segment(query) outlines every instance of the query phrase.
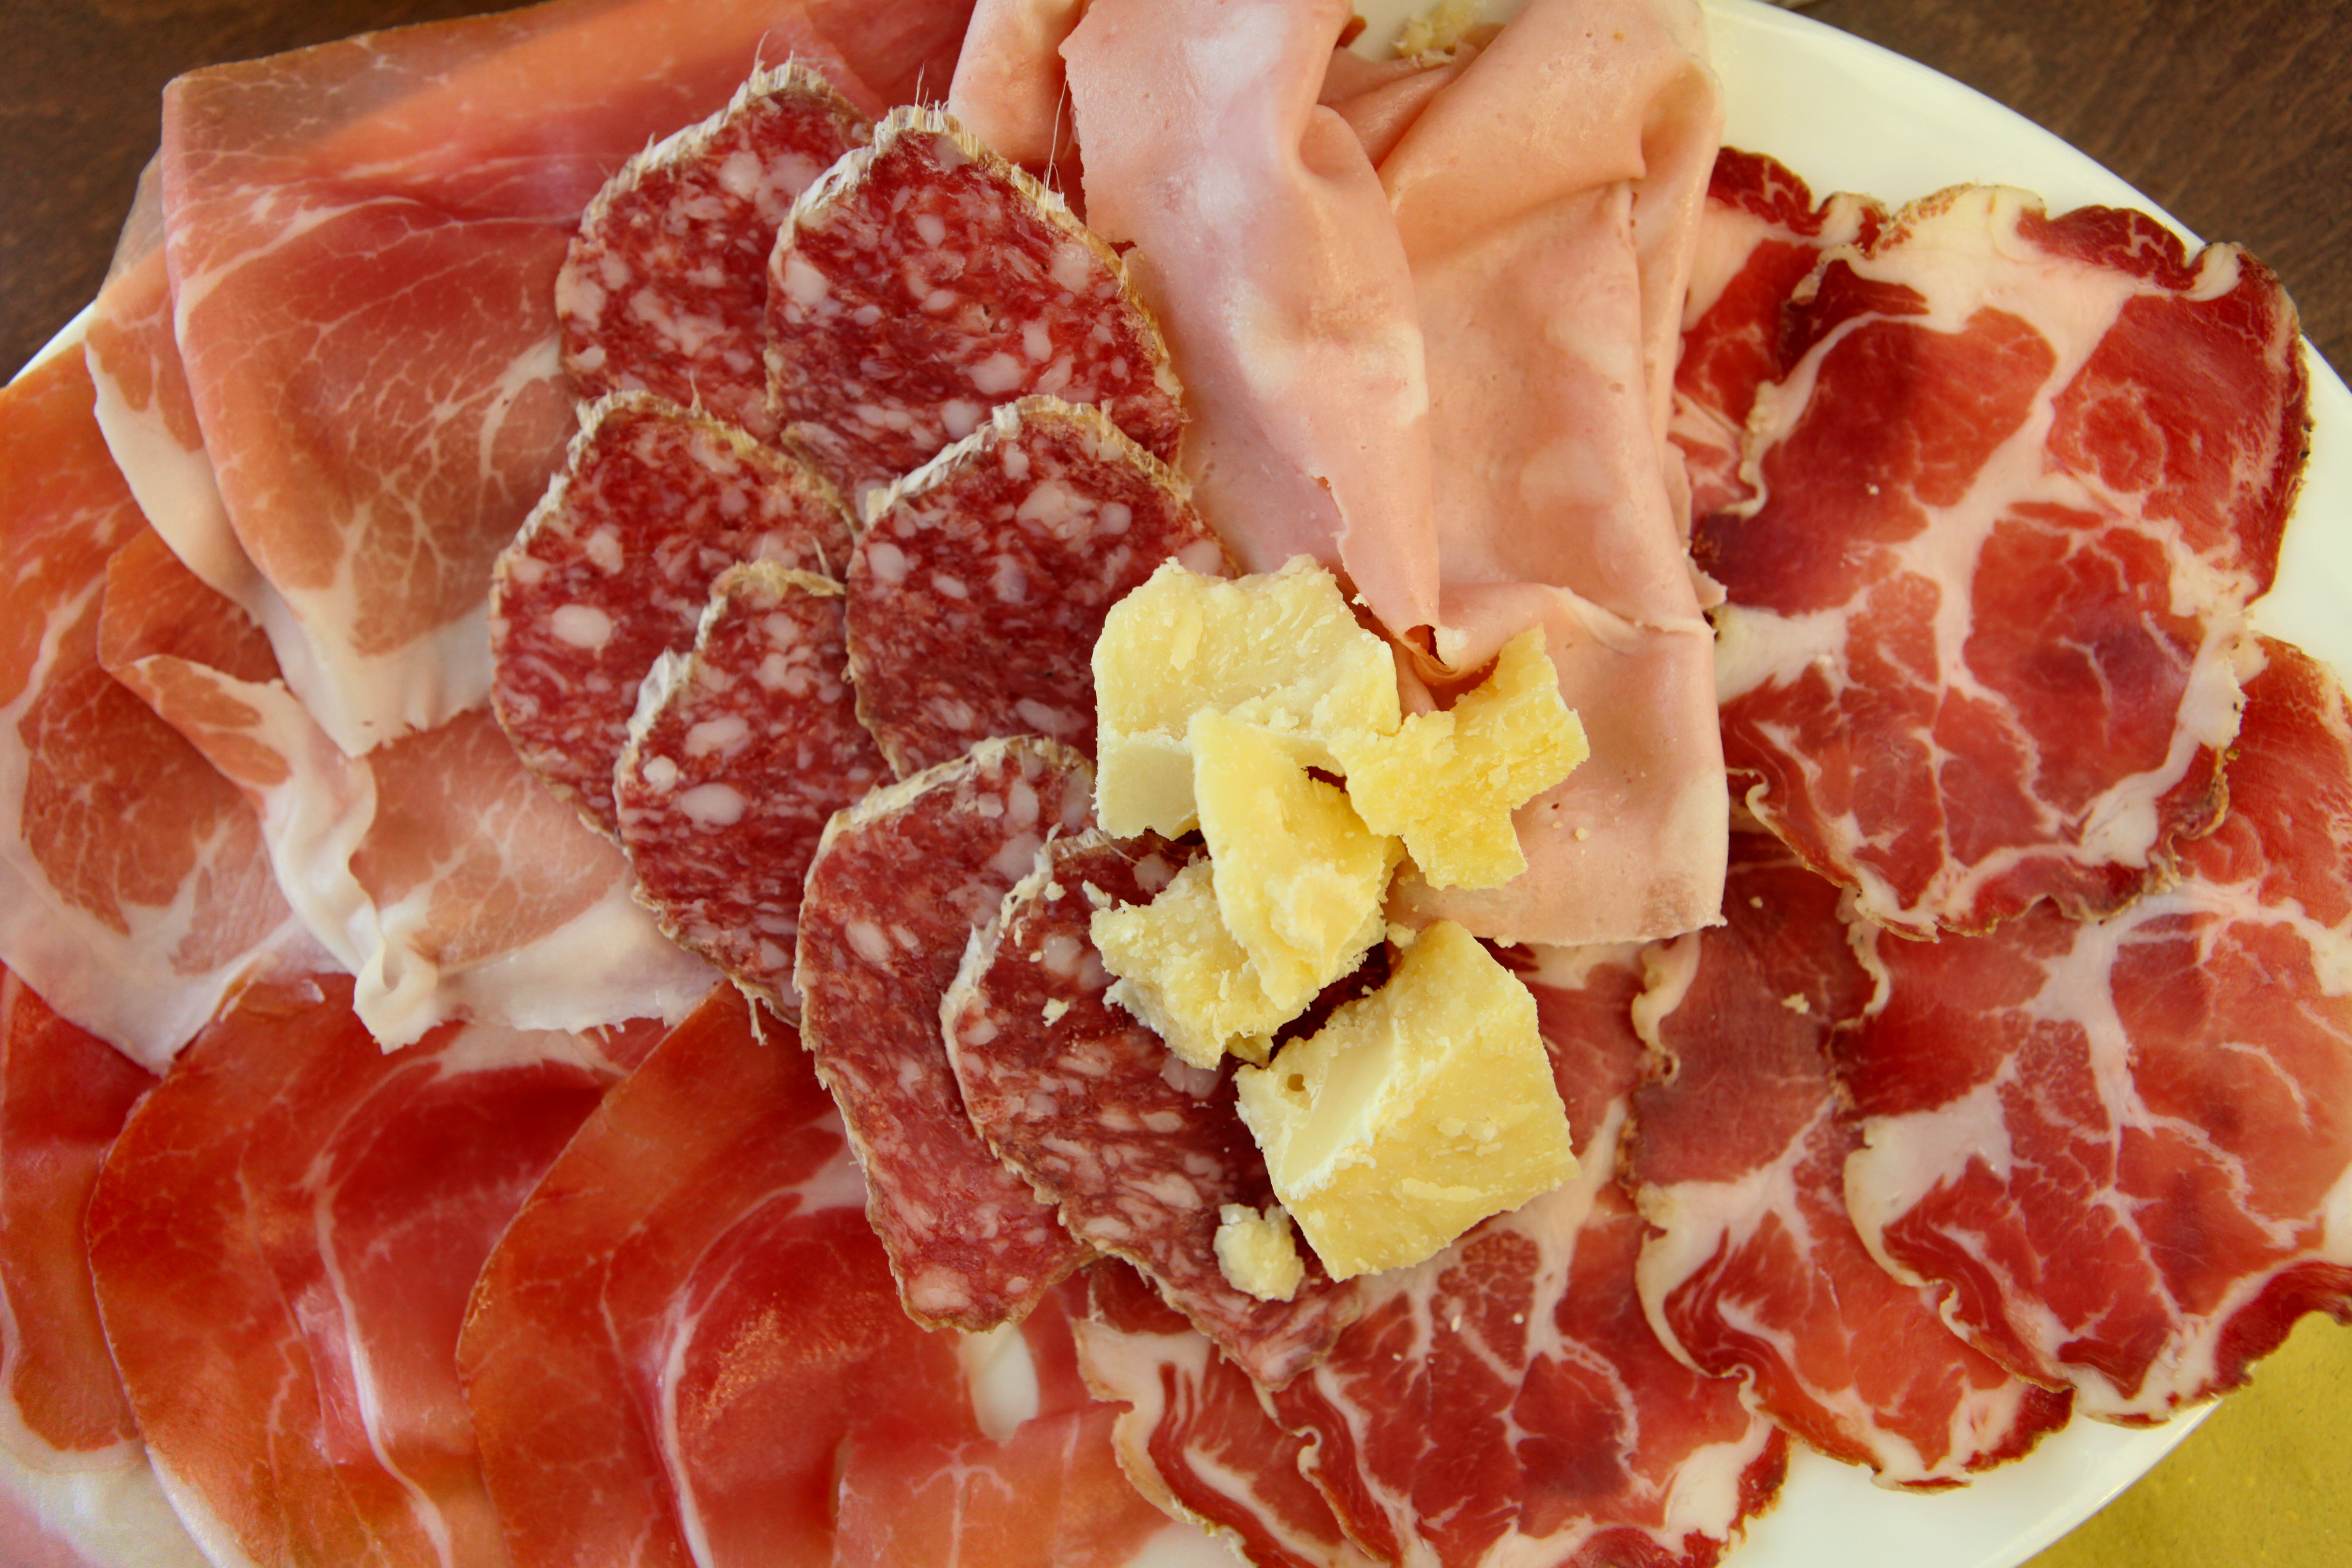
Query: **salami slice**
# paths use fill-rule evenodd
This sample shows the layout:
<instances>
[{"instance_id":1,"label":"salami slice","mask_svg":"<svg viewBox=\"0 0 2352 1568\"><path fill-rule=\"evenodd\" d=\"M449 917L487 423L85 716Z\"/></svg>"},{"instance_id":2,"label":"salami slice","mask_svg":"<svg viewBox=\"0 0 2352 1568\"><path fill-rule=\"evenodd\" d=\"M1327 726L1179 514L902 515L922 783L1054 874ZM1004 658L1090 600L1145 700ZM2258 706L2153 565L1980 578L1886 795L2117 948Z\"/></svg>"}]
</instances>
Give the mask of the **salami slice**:
<instances>
[{"instance_id":1,"label":"salami slice","mask_svg":"<svg viewBox=\"0 0 2352 1568\"><path fill-rule=\"evenodd\" d=\"M622 842L665 931L788 1016L798 1011L792 968L803 882L828 818L888 777L888 768L854 711L844 660L840 584L765 561L731 566L717 579L690 656L666 655L649 676L613 783Z\"/></svg>"},{"instance_id":2,"label":"salami slice","mask_svg":"<svg viewBox=\"0 0 2352 1568\"><path fill-rule=\"evenodd\" d=\"M1119 841L1094 832L1048 846L1044 862L1007 897L999 921L971 947L941 1013L949 1051L970 1117L993 1149L1059 1209L1063 1224L1082 1241L1136 1264L1168 1300L1256 1381L1280 1386L1321 1357L1355 1314L1356 1289L1333 1281L1309 1255L1307 1278L1290 1301L1256 1300L1226 1281L1213 1249L1222 1205L1239 1204L1262 1211L1273 1199L1264 1161L1235 1108L1232 1078L1185 1067L1158 1036L1105 996L1111 980L1087 934L1092 913L1108 903L1146 903L1178 870L1184 854L1155 837Z\"/></svg>"},{"instance_id":3,"label":"salami slice","mask_svg":"<svg viewBox=\"0 0 2352 1568\"><path fill-rule=\"evenodd\" d=\"M1092 772L1076 753L1047 742L1027 738L982 742L967 756L872 794L829 822L807 879L800 915L796 971L803 999L803 1037L838 1104L870 1187L868 1215L890 1258L907 1311L920 1322L980 1331L1023 1317L1047 1289L1087 1255L1044 1203L988 1149L965 1111L941 1035L940 1006L969 939L989 921L1050 838L1085 826L1091 799Z\"/></svg>"},{"instance_id":4,"label":"salami slice","mask_svg":"<svg viewBox=\"0 0 2352 1568\"><path fill-rule=\"evenodd\" d=\"M871 147L851 153L800 198L778 237L769 271L769 393L778 419L845 492L857 497L915 468L952 441L972 434L992 406L1032 392L1103 406L1113 421L1160 458L1172 458L1182 420L1176 381L1160 329L1136 299L1118 256L1072 216L1061 198L984 148L940 110L916 106L895 110L877 128Z\"/></svg>"},{"instance_id":5,"label":"salami slice","mask_svg":"<svg viewBox=\"0 0 2352 1568\"><path fill-rule=\"evenodd\" d=\"M1091 754L1096 723L1091 654L1109 609L1170 557L1202 574L1226 574L1225 553L1192 506L1184 481L1114 426L1099 409L1038 395L998 407L981 428L881 494L849 560L847 628L858 711L901 776L960 755L975 742L993 735L1042 734Z\"/></svg>"},{"instance_id":6,"label":"salami slice","mask_svg":"<svg viewBox=\"0 0 2352 1568\"><path fill-rule=\"evenodd\" d=\"M768 257L792 203L842 155L871 136L870 122L815 70L793 63L756 72L721 111L651 146L625 164L589 205L558 278L555 298L566 370L584 398L626 390L648 391L704 410L767 440L777 429L767 402L764 352Z\"/></svg>"},{"instance_id":7,"label":"salami slice","mask_svg":"<svg viewBox=\"0 0 2352 1568\"><path fill-rule=\"evenodd\" d=\"M596 827L618 835L611 784L641 682L659 654L690 647L713 580L730 564L755 558L830 575L847 559L851 524L835 493L804 464L760 445L731 427L646 394L615 394L586 408L562 472L496 564L490 603L494 710L524 762Z\"/></svg>"}]
</instances>

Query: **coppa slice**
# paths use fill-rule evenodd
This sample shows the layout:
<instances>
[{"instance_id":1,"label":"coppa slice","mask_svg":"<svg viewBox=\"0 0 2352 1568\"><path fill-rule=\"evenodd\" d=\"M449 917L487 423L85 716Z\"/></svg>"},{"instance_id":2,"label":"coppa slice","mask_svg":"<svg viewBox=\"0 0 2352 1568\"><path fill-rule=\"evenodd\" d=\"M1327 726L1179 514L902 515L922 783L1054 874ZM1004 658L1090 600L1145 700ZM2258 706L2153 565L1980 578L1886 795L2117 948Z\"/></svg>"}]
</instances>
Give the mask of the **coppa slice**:
<instances>
[{"instance_id":1,"label":"coppa slice","mask_svg":"<svg viewBox=\"0 0 2352 1568\"><path fill-rule=\"evenodd\" d=\"M1192 508L1182 479L1121 432L1100 409L1035 395L998 406L982 426L877 497L847 567L849 656L859 712L902 777L957 755L991 735L1042 734L1091 755L1097 724L1091 658L1108 610L1171 559L1202 575L1225 575L1224 552Z\"/></svg>"},{"instance_id":2,"label":"coppa slice","mask_svg":"<svg viewBox=\"0 0 2352 1568\"><path fill-rule=\"evenodd\" d=\"M1843 1173L1862 1135L1842 1121L1826 1047L1833 1029L1851 1026L1871 996L1871 979L1852 953L1838 910L1840 893L1767 834L1734 834L1724 926L1685 937L1650 956L1651 990L1636 1018L1670 1064L1663 1077L1636 1090L1630 1173L1641 1212L1654 1228L1643 1246L1638 1278L1643 1309L1664 1345L1686 1363L1713 1375L1747 1377L1756 1404L1787 1430L1836 1458L1874 1468L1882 1484L1942 1488L2024 1452L2068 1418L2069 1396L2021 1382L1945 1326L1932 1291L1894 1278L1869 1255L1847 1214Z\"/></svg>"},{"instance_id":3,"label":"coppa slice","mask_svg":"<svg viewBox=\"0 0 2352 1568\"><path fill-rule=\"evenodd\" d=\"M877 127L872 145L851 154L797 201L771 258L768 368L771 398L786 432L845 493L859 500L978 428L990 407L1031 392L1100 406L1115 424L1163 461L1173 455L1183 417L1160 331L1134 298L1116 254L1071 216L1060 198L982 146L935 108L897 110Z\"/></svg>"},{"instance_id":4,"label":"coppa slice","mask_svg":"<svg viewBox=\"0 0 2352 1568\"><path fill-rule=\"evenodd\" d=\"M617 835L612 783L642 680L661 653L690 647L714 579L734 563L758 559L826 576L837 575L850 554L851 525L835 492L805 465L709 417L646 394L619 394L587 407L559 477L495 564L490 604L494 710L525 762L593 825Z\"/></svg>"},{"instance_id":5,"label":"coppa slice","mask_svg":"<svg viewBox=\"0 0 2352 1568\"><path fill-rule=\"evenodd\" d=\"M1856 1225L1874 1255L1939 1289L1948 1319L2020 1375L2074 1384L2078 1408L2106 1418L2145 1424L2238 1384L2306 1310L2352 1319L2352 1241L2340 1220L2352 1178L2352 707L2325 668L2285 645L2264 641L2229 773L2231 811L2214 833L2182 847L2179 881L2096 923L2075 923L2041 908L1978 938L1872 943L1885 1002L1837 1051L1837 1072L1863 1121L1865 1146L1848 1160L1847 1189Z\"/></svg>"},{"instance_id":6,"label":"coppa slice","mask_svg":"<svg viewBox=\"0 0 2352 1568\"><path fill-rule=\"evenodd\" d=\"M792 967L803 882L828 820L889 776L888 766L855 713L845 666L839 584L759 561L729 568L716 582L690 656L666 655L648 679L613 782L621 835L646 899L668 932L771 1005L792 1016L799 1010Z\"/></svg>"},{"instance_id":7,"label":"coppa slice","mask_svg":"<svg viewBox=\"0 0 2352 1568\"><path fill-rule=\"evenodd\" d=\"M1260 1211L1272 1198L1263 1160L1235 1110L1231 1077L1181 1067L1160 1038L1105 996L1111 981L1087 934L1092 914L1106 904L1143 904L1173 876L1184 855L1156 838L1119 841L1092 832L1048 845L1042 865L1007 895L1000 919L971 946L940 1014L965 1109L990 1145L1058 1208L1062 1222L1081 1241L1132 1262L1226 1354L1258 1382L1280 1386L1323 1353L1353 1314L1355 1293L1313 1266L1292 1300L1259 1300L1226 1281L1213 1249L1222 1205L1235 1203Z\"/></svg>"},{"instance_id":8,"label":"coppa slice","mask_svg":"<svg viewBox=\"0 0 2352 1568\"><path fill-rule=\"evenodd\" d=\"M763 439L773 438L777 424L768 405L764 353L768 257L792 204L827 167L870 135L870 123L831 83L802 64L755 72L720 112L671 135L631 159L592 201L557 277L555 298L566 369L583 397L638 389L700 408Z\"/></svg>"},{"instance_id":9,"label":"coppa slice","mask_svg":"<svg viewBox=\"0 0 2352 1568\"><path fill-rule=\"evenodd\" d=\"M1901 214L1866 251L1838 251L1794 327L1804 356L1759 402L1752 427L1761 493L1751 512L1703 521L1696 552L1729 594L1718 660L1727 760L1754 811L1819 870L1858 888L1864 913L1913 933L1980 929L2046 895L2076 914L2120 908L2221 812L2220 760L2234 729L2248 604L2269 586L2305 447L2305 378L2293 308L2266 268L2231 246L2188 256L2170 234L2145 216L2094 207L2054 218L2021 193L1979 188L1946 193Z\"/></svg>"},{"instance_id":10,"label":"coppa slice","mask_svg":"<svg viewBox=\"0 0 2352 1568\"><path fill-rule=\"evenodd\" d=\"M803 998L803 1039L839 1105L871 1191L868 1213L889 1254L908 1312L922 1323L980 1331L1023 1317L1049 1287L1087 1256L1045 1205L989 1150L964 1110L942 1037L940 1008L970 937L994 918L1001 901L1048 840L1087 826L1093 775L1081 757L1047 741L1022 739L984 742L966 756L870 795L829 823L804 886L795 970Z\"/></svg>"}]
</instances>

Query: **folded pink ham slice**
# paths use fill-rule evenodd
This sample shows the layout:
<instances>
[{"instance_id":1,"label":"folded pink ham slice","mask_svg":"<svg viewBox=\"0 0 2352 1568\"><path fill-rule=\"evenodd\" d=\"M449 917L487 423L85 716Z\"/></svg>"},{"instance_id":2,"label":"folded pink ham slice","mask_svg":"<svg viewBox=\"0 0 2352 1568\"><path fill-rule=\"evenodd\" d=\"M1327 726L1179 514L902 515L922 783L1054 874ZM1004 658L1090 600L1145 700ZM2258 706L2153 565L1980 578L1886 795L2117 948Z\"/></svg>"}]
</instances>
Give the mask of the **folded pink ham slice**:
<instances>
[{"instance_id":1,"label":"folded pink ham slice","mask_svg":"<svg viewBox=\"0 0 2352 1568\"><path fill-rule=\"evenodd\" d=\"M2342 982L2352 955L2352 713L2332 675L2286 645L2264 642L2229 773L2231 811L2215 832L2181 848L2179 879L2102 921L2077 923L2043 906L1980 937L1921 943L1880 935L1866 951L1885 986L1882 1002L1836 1058L1866 1141L1847 1164L1848 1200L1864 1240L1891 1268L1934 1283L1949 1321L2021 1375L2074 1385L2078 1408L2109 1419L2146 1424L2239 1384L2306 1310L2352 1319L2352 1246L2340 1214L2352 1173L2352 1008Z\"/></svg>"},{"instance_id":2,"label":"folded pink ham slice","mask_svg":"<svg viewBox=\"0 0 2352 1568\"><path fill-rule=\"evenodd\" d=\"M1700 1372L1748 1379L1752 1400L1785 1429L1832 1458L1873 1468L1881 1484L1928 1489L1959 1485L1975 1471L2020 1456L2068 1418L2069 1396L2018 1380L1944 1325L1934 1292L1894 1278L1868 1253L1847 1214L1843 1173L1862 1135L1842 1119L1827 1049L1833 1030L1852 1026L1872 994L1871 978L1850 951L1836 887L1802 866L1775 838L1755 832L1734 835L1724 927L1694 934L1651 956L1642 1032L1664 1052L1663 1074L1636 1091L1629 1178L1651 1230L1637 1273L1644 1310L1664 1345Z\"/></svg>"},{"instance_id":3,"label":"folded pink ham slice","mask_svg":"<svg viewBox=\"0 0 2352 1568\"><path fill-rule=\"evenodd\" d=\"M1948 192L1899 214L1867 249L1832 252L1790 324L1795 367L1759 397L1748 436L1760 497L1703 522L1697 548L1733 601L1719 618L1726 756L1753 810L1819 869L1858 889L1864 913L1909 932L1980 929L2047 896L2076 913L2112 910L2162 877L2179 845L2216 820L2221 756L2234 730L2249 603L2268 587L2305 451L2305 380L2293 308L2267 268L2232 246L2189 254L2150 217L2101 207L2053 217L2021 193L1982 188Z\"/></svg>"}]
</instances>

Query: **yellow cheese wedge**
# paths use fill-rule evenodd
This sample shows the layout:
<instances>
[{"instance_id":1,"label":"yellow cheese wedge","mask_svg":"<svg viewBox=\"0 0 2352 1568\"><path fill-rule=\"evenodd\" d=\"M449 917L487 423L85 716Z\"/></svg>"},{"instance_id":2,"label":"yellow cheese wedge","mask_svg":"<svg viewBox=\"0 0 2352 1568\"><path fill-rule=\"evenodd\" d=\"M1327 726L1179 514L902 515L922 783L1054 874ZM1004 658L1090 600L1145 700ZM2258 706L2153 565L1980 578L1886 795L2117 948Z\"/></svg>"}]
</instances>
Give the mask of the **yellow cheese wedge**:
<instances>
[{"instance_id":1,"label":"yellow cheese wedge","mask_svg":"<svg viewBox=\"0 0 2352 1568\"><path fill-rule=\"evenodd\" d=\"M1219 914L1208 861L1197 860L1184 868L1149 904L1100 910L1092 916L1089 931L1108 970L1118 978L1106 994L1157 1033L1183 1060L1197 1068L1214 1068L1228 1051L1260 1064L1266 1060L1272 1033L1298 1011L1280 1008L1268 999L1240 943L1226 931Z\"/></svg>"}]
</instances>

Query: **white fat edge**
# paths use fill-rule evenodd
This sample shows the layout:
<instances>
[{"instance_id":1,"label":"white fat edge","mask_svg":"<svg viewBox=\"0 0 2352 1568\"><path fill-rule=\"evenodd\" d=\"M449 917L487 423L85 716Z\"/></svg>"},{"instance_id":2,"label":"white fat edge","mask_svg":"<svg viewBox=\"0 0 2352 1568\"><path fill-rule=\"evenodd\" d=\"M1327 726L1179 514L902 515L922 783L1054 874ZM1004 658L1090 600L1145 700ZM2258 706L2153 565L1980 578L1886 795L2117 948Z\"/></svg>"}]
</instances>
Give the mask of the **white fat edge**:
<instances>
[{"instance_id":1,"label":"white fat edge","mask_svg":"<svg viewBox=\"0 0 2352 1568\"><path fill-rule=\"evenodd\" d=\"M1643 1183L1633 1194L1638 1210L1653 1228L1641 1248L1635 1269L1635 1290L1654 1333L1672 1356L1696 1372L1705 1373L1672 1329L1666 1314L1666 1300L1714 1257L1747 1247L1767 1218L1777 1218L1801 1251L1811 1251L1811 1230L1796 1184L1795 1168L1824 1111L1795 1132L1775 1159L1727 1182ZM1771 1342L1783 1337L1758 1325L1749 1325L1753 1337ZM1790 1369L1802 1371L1797 1357L1783 1355ZM1717 1300L1710 1304L1728 1315L1729 1302Z\"/></svg>"},{"instance_id":2,"label":"white fat edge","mask_svg":"<svg viewBox=\"0 0 2352 1568\"><path fill-rule=\"evenodd\" d=\"M975 1419L983 1436L1002 1442L1039 1413L1042 1392L1034 1358L1019 1325L1006 1323L982 1332L963 1332L957 1335L956 1352Z\"/></svg>"},{"instance_id":3,"label":"white fat edge","mask_svg":"<svg viewBox=\"0 0 2352 1568\"><path fill-rule=\"evenodd\" d=\"M67 1544L84 1561L100 1568L245 1568L255 1567L198 1500L193 1505L212 1529L207 1536L185 1521L164 1480L142 1444L134 1440L105 1449L105 1463L82 1463L83 1457L45 1449L54 1464L0 1445L0 1491L47 1534Z\"/></svg>"},{"instance_id":4,"label":"white fat edge","mask_svg":"<svg viewBox=\"0 0 2352 1568\"><path fill-rule=\"evenodd\" d=\"M1984 1163L1998 1180L2007 1181L2015 1161L1999 1096L2008 1074L2004 1072L1928 1111L1864 1118L1859 1125L1863 1142L1847 1158L1843 1174L1844 1197L1850 1216L1864 1246L1880 1266L1903 1282L1922 1287L1931 1283L1885 1252L1885 1233L1889 1225L1916 1206L1933 1191L1961 1174L1973 1161Z\"/></svg>"},{"instance_id":5,"label":"white fat edge","mask_svg":"<svg viewBox=\"0 0 2352 1568\"><path fill-rule=\"evenodd\" d=\"M151 1453L150 1462L157 1483L184 1532L211 1568L262 1568L245 1551L231 1529L215 1511L200 1489L180 1477L162 1455Z\"/></svg>"},{"instance_id":6,"label":"white fat edge","mask_svg":"<svg viewBox=\"0 0 2352 1568\"><path fill-rule=\"evenodd\" d=\"M415 935L427 923L436 884L429 880L377 913L383 943L360 969L353 1010L387 1050L412 1043L438 1023L459 1016L498 1023L518 1029L576 1031L651 1016L675 1024L703 998L721 977L707 963L672 942L634 896L633 878L614 876L596 900L566 921L522 946L460 968L445 968L424 955Z\"/></svg>"}]
</instances>

